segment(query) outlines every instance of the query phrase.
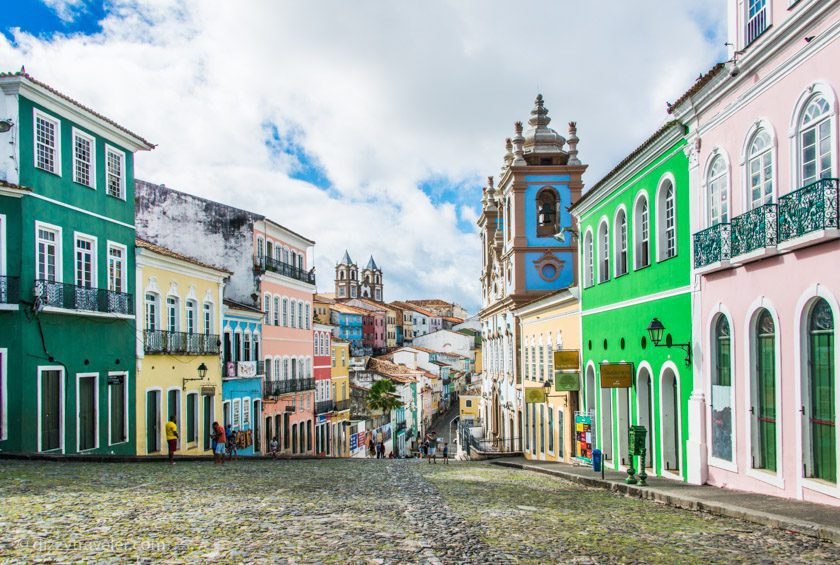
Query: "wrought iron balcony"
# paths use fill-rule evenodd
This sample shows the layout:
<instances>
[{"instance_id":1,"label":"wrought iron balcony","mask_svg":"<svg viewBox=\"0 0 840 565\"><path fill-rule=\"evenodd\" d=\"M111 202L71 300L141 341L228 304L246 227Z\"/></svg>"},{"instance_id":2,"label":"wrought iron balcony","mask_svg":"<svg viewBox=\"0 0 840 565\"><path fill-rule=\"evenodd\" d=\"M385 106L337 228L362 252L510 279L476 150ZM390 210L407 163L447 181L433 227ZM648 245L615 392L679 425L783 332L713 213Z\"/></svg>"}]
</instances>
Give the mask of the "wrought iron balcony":
<instances>
[{"instance_id":1,"label":"wrought iron balcony","mask_svg":"<svg viewBox=\"0 0 840 565\"><path fill-rule=\"evenodd\" d=\"M840 181L834 177L817 181L792 192L779 197L778 210L779 223L778 238L780 243L817 231L838 228L838 188L840 188Z\"/></svg>"},{"instance_id":2,"label":"wrought iron balcony","mask_svg":"<svg viewBox=\"0 0 840 565\"><path fill-rule=\"evenodd\" d=\"M255 264L260 270L274 272L304 282L315 285L315 275L313 270L306 271L291 264L268 257L262 256L255 256Z\"/></svg>"},{"instance_id":3,"label":"wrought iron balcony","mask_svg":"<svg viewBox=\"0 0 840 565\"><path fill-rule=\"evenodd\" d=\"M730 223L720 223L715 225L694 234L694 268L700 268L719 262L728 261L731 256Z\"/></svg>"},{"instance_id":4,"label":"wrought iron balcony","mask_svg":"<svg viewBox=\"0 0 840 565\"><path fill-rule=\"evenodd\" d=\"M265 365L265 361L227 361L223 363L224 371L224 378L250 378L264 375Z\"/></svg>"},{"instance_id":5,"label":"wrought iron balcony","mask_svg":"<svg viewBox=\"0 0 840 565\"><path fill-rule=\"evenodd\" d=\"M407 426L405 421L400 421L395 424L395 433L398 433L405 430Z\"/></svg>"},{"instance_id":6,"label":"wrought iron balcony","mask_svg":"<svg viewBox=\"0 0 840 565\"><path fill-rule=\"evenodd\" d=\"M338 412L341 411L349 410L351 405L350 399L345 399L340 401L336 401L334 404L334 411Z\"/></svg>"},{"instance_id":7,"label":"wrought iron balcony","mask_svg":"<svg viewBox=\"0 0 840 565\"><path fill-rule=\"evenodd\" d=\"M770 203L756 208L746 213L733 218L731 222L731 256L736 257L763 248L774 248L777 244L778 238L777 215L777 204Z\"/></svg>"},{"instance_id":8,"label":"wrought iron balcony","mask_svg":"<svg viewBox=\"0 0 840 565\"><path fill-rule=\"evenodd\" d=\"M301 379L297 378L295 379L267 380L263 382L264 388L264 398L271 398L286 394L310 390L315 388L314 378L307 378Z\"/></svg>"},{"instance_id":9,"label":"wrought iron balcony","mask_svg":"<svg viewBox=\"0 0 840 565\"><path fill-rule=\"evenodd\" d=\"M18 303L20 299L19 288L19 277L4 276L0 276L0 304L14 304Z\"/></svg>"},{"instance_id":10,"label":"wrought iron balcony","mask_svg":"<svg viewBox=\"0 0 840 565\"><path fill-rule=\"evenodd\" d=\"M144 351L148 354L172 354L195 355L217 355L220 350L220 342L218 334L205 334L163 331L159 330L144 330Z\"/></svg>"},{"instance_id":11,"label":"wrought iron balcony","mask_svg":"<svg viewBox=\"0 0 840 565\"><path fill-rule=\"evenodd\" d=\"M35 281L35 293L43 306L47 306L80 311L89 311L116 314L133 315L133 296L129 294L102 289L80 286L41 279Z\"/></svg>"},{"instance_id":12,"label":"wrought iron balcony","mask_svg":"<svg viewBox=\"0 0 840 565\"><path fill-rule=\"evenodd\" d=\"M316 410L316 414L321 414L331 412L334 410L334 402L331 400L326 400L322 401L317 401L315 405Z\"/></svg>"}]
</instances>

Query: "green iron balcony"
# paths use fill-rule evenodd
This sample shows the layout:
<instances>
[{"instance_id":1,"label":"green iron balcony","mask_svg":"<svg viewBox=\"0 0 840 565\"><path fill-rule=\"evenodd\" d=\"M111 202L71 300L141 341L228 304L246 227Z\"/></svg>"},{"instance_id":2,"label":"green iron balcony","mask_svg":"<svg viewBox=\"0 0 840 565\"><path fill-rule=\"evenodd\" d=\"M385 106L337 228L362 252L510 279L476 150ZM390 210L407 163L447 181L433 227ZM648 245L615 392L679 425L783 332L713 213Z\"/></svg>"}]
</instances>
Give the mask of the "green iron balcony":
<instances>
[{"instance_id":1,"label":"green iron balcony","mask_svg":"<svg viewBox=\"0 0 840 565\"><path fill-rule=\"evenodd\" d=\"M736 257L759 250L769 248L775 248L778 239L777 218L777 204L769 203L751 210L732 219L731 224L731 257Z\"/></svg>"},{"instance_id":2,"label":"green iron balcony","mask_svg":"<svg viewBox=\"0 0 840 565\"><path fill-rule=\"evenodd\" d=\"M48 280L35 280L35 294L41 305L45 307L51 307L69 310L96 312L112 314L133 315L133 296L125 293L90 287L79 286Z\"/></svg>"},{"instance_id":3,"label":"green iron balcony","mask_svg":"<svg viewBox=\"0 0 840 565\"><path fill-rule=\"evenodd\" d=\"M729 223L719 223L694 234L694 267L698 269L704 267L717 263L728 262L731 256L731 242L730 233L731 227Z\"/></svg>"},{"instance_id":4,"label":"green iron balcony","mask_svg":"<svg viewBox=\"0 0 840 565\"><path fill-rule=\"evenodd\" d=\"M19 288L19 277L4 276L0 276L0 304L16 304L20 301Z\"/></svg>"},{"instance_id":5,"label":"green iron balcony","mask_svg":"<svg viewBox=\"0 0 840 565\"><path fill-rule=\"evenodd\" d=\"M838 229L838 190L840 182L837 178L826 178L815 182L780 197L778 205L779 224L778 237L780 244L794 239L821 231Z\"/></svg>"}]
</instances>

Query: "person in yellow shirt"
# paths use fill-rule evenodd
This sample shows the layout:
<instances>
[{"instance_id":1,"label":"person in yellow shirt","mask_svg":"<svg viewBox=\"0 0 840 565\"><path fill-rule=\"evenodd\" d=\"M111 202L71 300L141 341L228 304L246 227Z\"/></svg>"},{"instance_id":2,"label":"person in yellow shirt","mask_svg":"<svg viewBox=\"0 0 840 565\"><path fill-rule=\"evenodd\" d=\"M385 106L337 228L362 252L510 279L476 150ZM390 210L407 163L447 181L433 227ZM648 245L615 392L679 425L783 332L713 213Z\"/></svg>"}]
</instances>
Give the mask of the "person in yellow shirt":
<instances>
[{"instance_id":1,"label":"person in yellow shirt","mask_svg":"<svg viewBox=\"0 0 840 565\"><path fill-rule=\"evenodd\" d=\"M177 447L178 433L176 421L176 417L172 416L166 424L165 428L168 450L169 464L174 465L174 453Z\"/></svg>"}]
</instances>

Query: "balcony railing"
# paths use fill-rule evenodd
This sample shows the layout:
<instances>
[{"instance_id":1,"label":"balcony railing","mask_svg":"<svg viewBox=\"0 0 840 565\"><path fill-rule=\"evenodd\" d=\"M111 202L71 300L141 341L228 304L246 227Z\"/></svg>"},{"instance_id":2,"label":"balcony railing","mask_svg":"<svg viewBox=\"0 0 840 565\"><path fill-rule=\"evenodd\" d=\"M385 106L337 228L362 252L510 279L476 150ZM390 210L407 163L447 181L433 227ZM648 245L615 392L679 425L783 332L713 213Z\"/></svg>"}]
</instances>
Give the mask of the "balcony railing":
<instances>
[{"instance_id":1,"label":"balcony railing","mask_svg":"<svg viewBox=\"0 0 840 565\"><path fill-rule=\"evenodd\" d=\"M227 361L223 363L224 371L224 378L250 378L264 375L265 365L265 361Z\"/></svg>"},{"instance_id":2,"label":"balcony railing","mask_svg":"<svg viewBox=\"0 0 840 565\"><path fill-rule=\"evenodd\" d=\"M14 304L18 303L20 299L19 288L19 277L4 276L0 276L0 304Z\"/></svg>"},{"instance_id":3,"label":"balcony railing","mask_svg":"<svg viewBox=\"0 0 840 565\"><path fill-rule=\"evenodd\" d=\"M351 404L349 398L344 400L334 402L334 411L338 412L341 411L349 410Z\"/></svg>"},{"instance_id":4,"label":"balcony railing","mask_svg":"<svg viewBox=\"0 0 840 565\"><path fill-rule=\"evenodd\" d=\"M766 6L762 6L753 14L748 14L748 20L746 24L745 37L745 46L750 44L764 32L767 26L767 10Z\"/></svg>"},{"instance_id":5,"label":"balcony railing","mask_svg":"<svg viewBox=\"0 0 840 565\"><path fill-rule=\"evenodd\" d=\"M270 271L314 285L315 285L315 275L313 271L306 271L293 265L269 257L259 256L255 256L255 265L259 268L266 271Z\"/></svg>"},{"instance_id":6,"label":"balcony railing","mask_svg":"<svg viewBox=\"0 0 840 565\"><path fill-rule=\"evenodd\" d=\"M144 351L148 354L174 354L197 355L217 355L220 350L220 342L218 334L205 334L163 331L159 330L144 330Z\"/></svg>"},{"instance_id":7,"label":"balcony railing","mask_svg":"<svg viewBox=\"0 0 840 565\"><path fill-rule=\"evenodd\" d=\"M729 260L731 256L730 223L720 223L715 225L694 234L694 268L700 268L715 263Z\"/></svg>"},{"instance_id":8,"label":"balcony railing","mask_svg":"<svg viewBox=\"0 0 840 565\"><path fill-rule=\"evenodd\" d=\"M133 296L129 294L102 289L79 286L41 279L35 281L35 292L43 306L47 306L82 311L88 311L128 315L133 314Z\"/></svg>"},{"instance_id":9,"label":"balcony railing","mask_svg":"<svg viewBox=\"0 0 840 565\"><path fill-rule=\"evenodd\" d=\"M838 228L838 189L840 182L836 177L817 181L792 192L779 197L778 210L779 222L778 237L780 243L815 231Z\"/></svg>"},{"instance_id":10,"label":"balcony railing","mask_svg":"<svg viewBox=\"0 0 840 565\"><path fill-rule=\"evenodd\" d=\"M763 248L775 247L778 239L777 218L777 204L770 203L756 208L746 213L733 218L731 222L731 255L735 257Z\"/></svg>"},{"instance_id":11,"label":"balcony railing","mask_svg":"<svg viewBox=\"0 0 840 565\"><path fill-rule=\"evenodd\" d=\"M395 433L398 433L405 430L407 426L405 421L400 421L395 424Z\"/></svg>"},{"instance_id":12,"label":"balcony railing","mask_svg":"<svg viewBox=\"0 0 840 565\"><path fill-rule=\"evenodd\" d=\"M264 381L264 398L276 397L285 394L315 389L314 379L309 378L303 379L294 379L268 380Z\"/></svg>"},{"instance_id":13,"label":"balcony railing","mask_svg":"<svg viewBox=\"0 0 840 565\"><path fill-rule=\"evenodd\" d=\"M315 405L316 410L316 414L322 414L330 412L334 410L334 405L335 403L331 400L325 400L323 401L317 401Z\"/></svg>"}]
</instances>

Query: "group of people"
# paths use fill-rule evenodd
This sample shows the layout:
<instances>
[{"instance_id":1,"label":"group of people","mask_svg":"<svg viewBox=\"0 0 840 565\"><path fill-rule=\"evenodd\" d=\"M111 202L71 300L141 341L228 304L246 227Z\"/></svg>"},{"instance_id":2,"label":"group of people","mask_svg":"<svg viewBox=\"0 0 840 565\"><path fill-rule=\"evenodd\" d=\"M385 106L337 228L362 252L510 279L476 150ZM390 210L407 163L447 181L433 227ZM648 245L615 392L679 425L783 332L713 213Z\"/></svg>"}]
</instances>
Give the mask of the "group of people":
<instances>
[{"instance_id":1,"label":"group of people","mask_svg":"<svg viewBox=\"0 0 840 565\"><path fill-rule=\"evenodd\" d=\"M443 438L438 438L436 432L432 431L431 433L427 433L421 445L422 456L426 458L431 465L433 461L436 465L438 452L440 453L445 464L448 464L449 454L448 443L443 440Z\"/></svg>"},{"instance_id":2,"label":"group of people","mask_svg":"<svg viewBox=\"0 0 840 565\"><path fill-rule=\"evenodd\" d=\"M225 454L227 454L229 460L238 458L237 446L234 432L229 424L225 427L214 421L212 425L212 432L210 435L212 442L212 449L215 464L223 464ZM166 424L165 428L168 450L168 461L170 465L174 465L174 454L177 448L179 436L176 418L173 415Z\"/></svg>"},{"instance_id":3,"label":"group of people","mask_svg":"<svg viewBox=\"0 0 840 565\"><path fill-rule=\"evenodd\" d=\"M386 457L385 450L385 445L383 441L374 441L372 436L368 441L368 448L370 457L374 457L374 456L378 459L382 459L386 458L393 459L397 457L392 450Z\"/></svg>"}]
</instances>

